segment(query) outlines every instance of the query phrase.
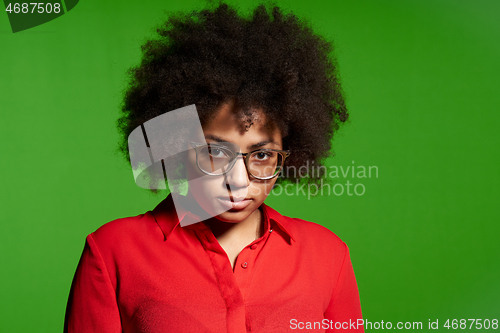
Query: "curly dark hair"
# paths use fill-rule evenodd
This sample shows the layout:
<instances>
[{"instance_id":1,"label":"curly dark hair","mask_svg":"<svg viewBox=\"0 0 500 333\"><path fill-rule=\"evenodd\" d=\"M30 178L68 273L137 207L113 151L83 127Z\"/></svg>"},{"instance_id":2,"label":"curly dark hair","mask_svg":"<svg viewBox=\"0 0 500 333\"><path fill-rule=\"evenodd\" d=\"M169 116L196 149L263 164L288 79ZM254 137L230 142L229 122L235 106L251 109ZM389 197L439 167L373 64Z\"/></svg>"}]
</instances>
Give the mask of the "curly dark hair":
<instances>
[{"instance_id":1,"label":"curly dark hair","mask_svg":"<svg viewBox=\"0 0 500 333\"><path fill-rule=\"evenodd\" d=\"M292 151L286 166L309 169L323 165L324 161L331 153L331 142L334 132L349 118L338 76L337 64L333 54L333 44L312 31L308 24L300 20L292 13L285 13L275 5L259 5L248 18L223 2L212 8L173 15L157 29L158 36L147 41L142 47L143 56L141 63L128 71L130 82L126 90L122 107L122 115L118 122L121 138L120 149L128 161L129 157L127 138L132 131L143 123L168 111L195 104L199 115L202 126L214 116L221 105L230 101L235 102L242 115L242 121L248 121L252 109L261 108L269 121L274 122L283 134L283 147ZM317 173L304 178L295 173L285 173L278 181L294 181L317 182L323 175Z\"/></svg>"}]
</instances>

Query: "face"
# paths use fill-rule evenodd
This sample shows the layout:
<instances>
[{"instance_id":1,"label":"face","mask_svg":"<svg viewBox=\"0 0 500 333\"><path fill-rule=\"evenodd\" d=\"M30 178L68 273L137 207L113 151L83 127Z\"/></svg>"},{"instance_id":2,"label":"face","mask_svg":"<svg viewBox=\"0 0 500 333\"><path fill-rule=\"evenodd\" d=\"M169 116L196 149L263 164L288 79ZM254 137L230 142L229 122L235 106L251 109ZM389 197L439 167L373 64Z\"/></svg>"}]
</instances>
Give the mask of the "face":
<instances>
[{"instance_id":1,"label":"face","mask_svg":"<svg viewBox=\"0 0 500 333\"><path fill-rule=\"evenodd\" d=\"M239 156L231 170L224 175L210 176L202 172L196 165L196 150L191 149L188 156L187 170L189 182L189 193L205 211L223 222L241 222L250 216L264 201L270 192L277 179L261 180L254 178L248 174L243 156ZM260 149L275 149L282 150L282 137L280 131L274 126L266 121L265 115L261 110L257 110L257 116L248 130L242 129L238 113L234 112L232 103L227 103L220 108L213 119L203 128L204 138L207 144L215 144L227 146L238 152L245 153ZM212 154L216 156L222 152L216 151ZM260 159L265 159L264 155L256 157Z\"/></svg>"}]
</instances>

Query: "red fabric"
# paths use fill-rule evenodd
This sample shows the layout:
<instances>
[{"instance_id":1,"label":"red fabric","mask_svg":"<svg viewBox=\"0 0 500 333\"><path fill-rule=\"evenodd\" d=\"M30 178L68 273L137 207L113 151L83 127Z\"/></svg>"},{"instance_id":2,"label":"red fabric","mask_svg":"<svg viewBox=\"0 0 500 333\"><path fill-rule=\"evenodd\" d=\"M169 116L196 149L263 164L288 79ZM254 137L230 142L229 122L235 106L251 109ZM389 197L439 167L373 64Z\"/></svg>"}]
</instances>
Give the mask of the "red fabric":
<instances>
[{"instance_id":1,"label":"red fabric","mask_svg":"<svg viewBox=\"0 0 500 333\"><path fill-rule=\"evenodd\" d=\"M65 332L76 332L286 332L290 331L329 332L331 328L343 326L343 331L363 331L363 327L353 330L352 323L362 318L357 286L346 244L329 230L317 224L283 216L265 204L261 206L265 219L265 235L248 245L238 256L233 272L228 258L209 228L203 222L181 228L170 195L153 210L139 216L115 220L104 225L88 236L73 282L66 312Z\"/></svg>"}]
</instances>

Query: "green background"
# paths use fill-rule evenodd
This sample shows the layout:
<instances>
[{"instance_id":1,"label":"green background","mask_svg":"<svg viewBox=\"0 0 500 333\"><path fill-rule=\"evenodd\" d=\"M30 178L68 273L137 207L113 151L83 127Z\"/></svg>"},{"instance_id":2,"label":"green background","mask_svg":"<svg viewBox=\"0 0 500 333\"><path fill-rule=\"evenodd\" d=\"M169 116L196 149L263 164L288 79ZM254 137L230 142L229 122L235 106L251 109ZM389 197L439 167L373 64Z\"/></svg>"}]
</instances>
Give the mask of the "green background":
<instances>
[{"instance_id":1,"label":"green background","mask_svg":"<svg viewBox=\"0 0 500 333\"><path fill-rule=\"evenodd\" d=\"M309 20L318 33L335 40L342 81L351 115L350 123L341 130L333 144L337 156L328 162L334 166L378 166L378 179L340 178L339 182L363 183L366 189L364 196L331 195L309 200L306 195L270 196L266 202L284 214L317 222L330 228L349 245L357 279L365 318L373 322L422 321L425 329L429 320L456 318L500 319L499 163L500 96L498 92L500 72L500 2L495 0L317 1L278 1L279 5ZM203 1L81 1L71 12L38 27L12 34L5 11L0 17L0 51L1 173L0 332L53 332L62 330L68 290L87 235L108 221L149 211L163 199L135 186L130 168L115 151L118 136L115 125L125 83L125 70L140 60L140 46L153 32L152 27L164 17L163 10L188 10L203 7ZM256 2L244 1L242 8L251 8Z\"/></svg>"}]
</instances>

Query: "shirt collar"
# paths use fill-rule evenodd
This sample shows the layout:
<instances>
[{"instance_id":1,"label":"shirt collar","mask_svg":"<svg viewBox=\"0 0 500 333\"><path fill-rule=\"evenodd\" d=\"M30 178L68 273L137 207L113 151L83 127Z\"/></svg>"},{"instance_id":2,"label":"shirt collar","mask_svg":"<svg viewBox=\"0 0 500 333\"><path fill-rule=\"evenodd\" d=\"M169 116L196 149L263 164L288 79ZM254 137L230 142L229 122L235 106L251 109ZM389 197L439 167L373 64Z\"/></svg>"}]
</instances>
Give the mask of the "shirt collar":
<instances>
[{"instance_id":1,"label":"shirt collar","mask_svg":"<svg viewBox=\"0 0 500 333\"><path fill-rule=\"evenodd\" d=\"M287 239L288 243L292 245L292 241L296 241L292 235L291 230L293 226L289 217L285 217L275 210L263 203L261 206L262 210L264 213L264 218L275 224Z\"/></svg>"},{"instance_id":2,"label":"shirt collar","mask_svg":"<svg viewBox=\"0 0 500 333\"><path fill-rule=\"evenodd\" d=\"M180 221L186 218L193 219L197 219L197 216L185 210L181 207L175 207L171 193L166 198L156 206L151 213L156 221L164 236L164 240L167 240L168 236L180 225ZM295 241L290 230L292 228L291 219L283 216L278 212L265 204L262 204L261 206L268 230L270 226L273 231L276 230L275 225L282 234L289 244L292 244L292 240ZM208 227L203 223L196 223L185 226L184 228L195 229L205 229ZM272 223L267 223L268 221Z\"/></svg>"}]
</instances>

